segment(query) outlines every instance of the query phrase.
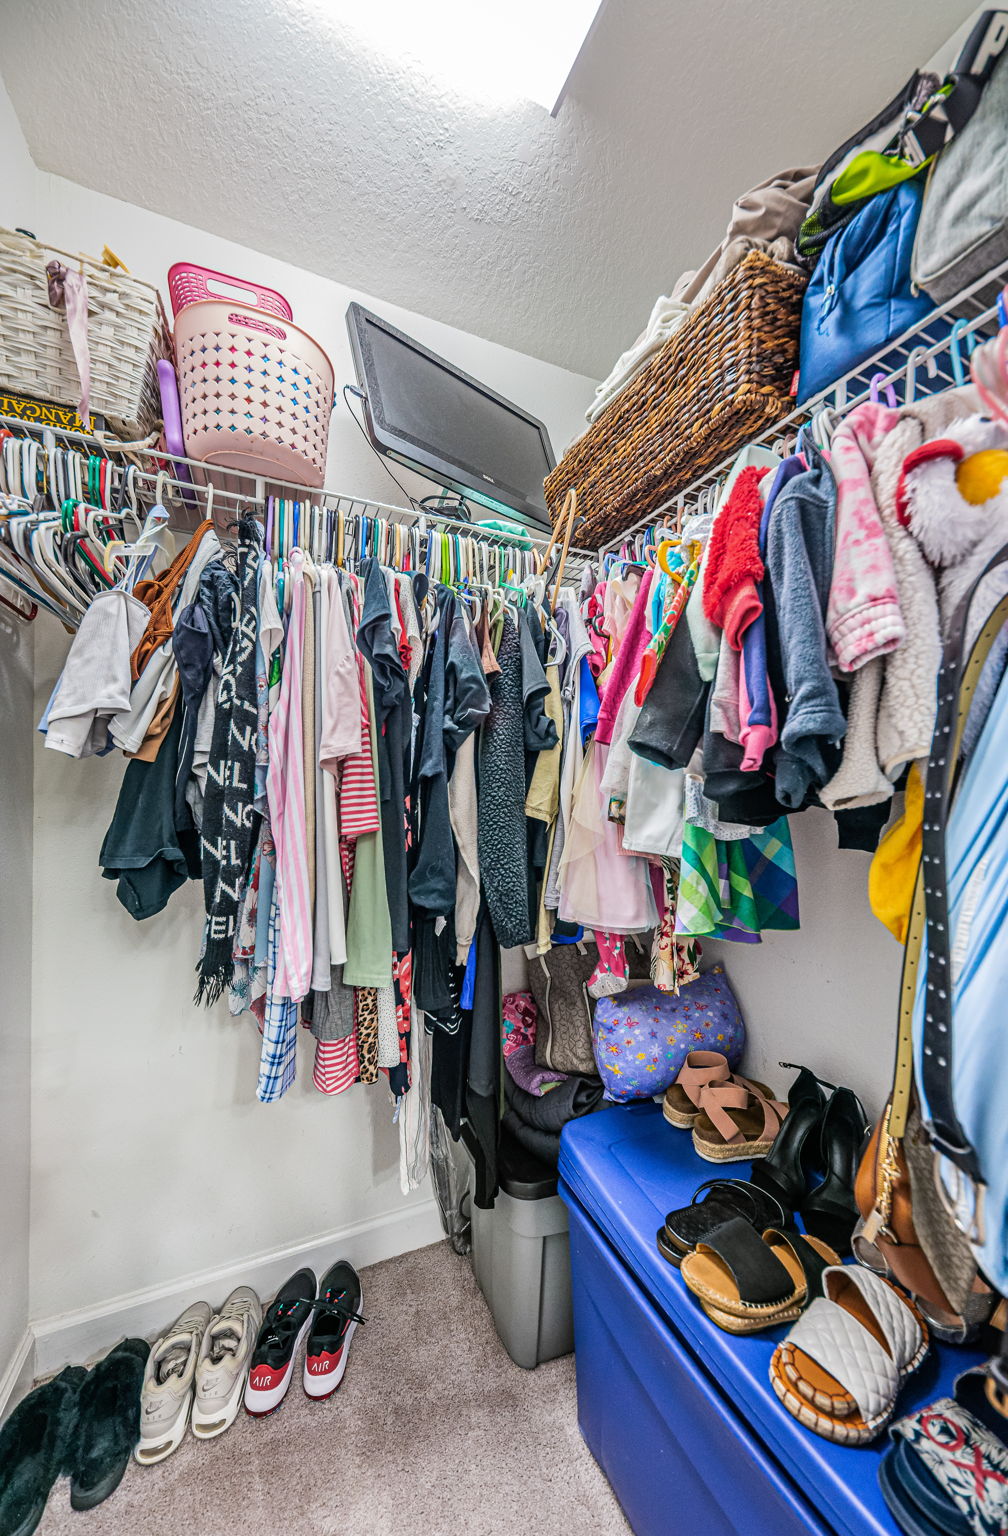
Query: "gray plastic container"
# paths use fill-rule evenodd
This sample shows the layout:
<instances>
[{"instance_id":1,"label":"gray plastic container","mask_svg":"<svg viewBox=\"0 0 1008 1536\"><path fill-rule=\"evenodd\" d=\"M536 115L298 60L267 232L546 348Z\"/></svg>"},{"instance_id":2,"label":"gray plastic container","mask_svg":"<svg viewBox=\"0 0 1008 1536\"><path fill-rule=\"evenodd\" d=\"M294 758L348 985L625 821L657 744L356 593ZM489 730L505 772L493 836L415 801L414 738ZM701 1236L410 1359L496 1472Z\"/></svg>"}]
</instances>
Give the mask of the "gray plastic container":
<instances>
[{"instance_id":1,"label":"gray plastic container","mask_svg":"<svg viewBox=\"0 0 1008 1536\"><path fill-rule=\"evenodd\" d=\"M490 1308L499 1337L512 1360L525 1370L574 1350L568 1218L566 1208L556 1192L556 1173L505 1141L499 1167L500 1187L492 1210L479 1209L474 1205L475 1165L469 1152L472 1235L471 1257L476 1280Z\"/></svg>"}]
</instances>

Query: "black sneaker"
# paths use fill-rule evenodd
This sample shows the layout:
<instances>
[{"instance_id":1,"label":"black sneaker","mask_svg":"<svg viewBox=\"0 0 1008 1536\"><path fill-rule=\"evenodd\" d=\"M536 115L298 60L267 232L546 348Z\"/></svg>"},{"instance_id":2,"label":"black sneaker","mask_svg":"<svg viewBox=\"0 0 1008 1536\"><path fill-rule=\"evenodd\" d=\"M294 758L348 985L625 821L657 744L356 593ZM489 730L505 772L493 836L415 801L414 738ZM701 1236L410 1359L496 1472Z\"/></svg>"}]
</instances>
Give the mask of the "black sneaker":
<instances>
[{"instance_id":1,"label":"black sneaker","mask_svg":"<svg viewBox=\"0 0 1008 1536\"><path fill-rule=\"evenodd\" d=\"M304 1391L312 1399L328 1398L339 1386L346 1370L350 1344L357 1325L365 1320L360 1314L363 1300L361 1282L356 1270L347 1261L337 1261L324 1276L321 1282L314 1320L308 1339L304 1370Z\"/></svg>"},{"instance_id":2,"label":"black sneaker","mask_svg":"<svg viewBox=\"0 0 1008 1536\"><path fill-rule=\"evenodd\" d=\"M280 1405L290 1385L296 1354L312 1323L317 1287L316 1277L311 1269L306 1268L298 1271L285 1282L266 1311L254 1348L244 1399L245 1410L255 1417L271 1413Z\"/></svg>"}]
</instances>

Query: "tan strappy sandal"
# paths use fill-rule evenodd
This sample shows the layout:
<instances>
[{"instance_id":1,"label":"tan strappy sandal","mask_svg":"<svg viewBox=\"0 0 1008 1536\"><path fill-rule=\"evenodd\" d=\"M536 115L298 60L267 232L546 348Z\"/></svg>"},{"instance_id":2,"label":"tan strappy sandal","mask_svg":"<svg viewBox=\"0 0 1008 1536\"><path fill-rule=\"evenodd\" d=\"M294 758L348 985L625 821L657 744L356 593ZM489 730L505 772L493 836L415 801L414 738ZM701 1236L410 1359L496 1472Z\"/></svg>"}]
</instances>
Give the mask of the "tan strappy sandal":
<instances>
[{"instance_id":1,"label":"tan strappy sandal","mask_svg":"<svg viewBox=\"0 0 1008 1536\"><path fill-rule=\"evenodd\" d=\"M693 1145L699 1156L709 1162L720 1163L755 1160L767 1156L788 1111L788 1105L772 1098L764 1086L741 1077L735 1077L729 1082L705 1088L700 1094L699 1111L693 1125Z\"/></svg>"},{"instance_id":2,"label":"tan strappy sandal","mask_svg":"<svg viewBox=\"0 0 1008 1536\"><path fill-rule=\"evenodd\" d=\"M665 1092L663 1100L663 1115L667 1122L677 1128L691 1130L700 1111L702 1092L708 1088L716 1088L732 1082L746 1082L731 1072L727 1058L723 1053L712 1051L690 1051L687 1056L675 1082ZM753 1085L769 1098L773 1092L767 1085L757 1082Z\"/></svg>"}]
</instances>

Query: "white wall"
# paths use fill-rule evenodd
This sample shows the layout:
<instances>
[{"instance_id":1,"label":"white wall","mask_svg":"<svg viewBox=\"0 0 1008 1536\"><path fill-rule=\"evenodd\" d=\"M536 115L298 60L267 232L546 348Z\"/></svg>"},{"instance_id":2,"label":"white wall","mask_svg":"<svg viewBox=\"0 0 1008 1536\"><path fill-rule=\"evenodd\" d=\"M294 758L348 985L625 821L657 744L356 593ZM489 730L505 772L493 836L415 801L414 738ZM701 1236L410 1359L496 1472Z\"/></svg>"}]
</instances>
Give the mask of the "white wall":
<instances>
[{"instance_id":1,"label":"white wall","mask_svg":"<svg viewBox=\"0 0 1008 1536\"><path fill-rule=\"evenodd\" d=\"M33 635L0 610L0 1170L0 1413L7 1390L13 1389L29 1315L30 1098L32 899L32 669Z\"/></svg>"},{"instance_id":2,"label":"white wall","mask_svg":"<svg viewBox=\"0 0 1008 1536\"><path fill-rule=\"evenodd\" d=\"M33 229L35 202L41 176L33 163L22 131L8 93L0 80L0 144L3 148L4 173L0 186L0 218L5 226Z\"/></svg>"},{"instance_id":3,"label":"white wall","mask_svg":"<svg viewBox=\"0 0 1008 1536\"><path fill-rule=\"evenodd\" d=\"M251 1018L232 1021L224 1006L198 1012L191 1003L202 912L201 892L194 886L175 896L164 914L138 925L123 910L96 867L101 838L110 820L123 767L119 756L76 763L44 749L39 737L35 755L35 852L37 941L34 960L31 1309L36 1320L73 1309L102 1308L110 1299L160 1284L174 1299L184 1277L223 1269L251 1256L333 1233L405 1207L398 1184L398 1136L385 1083L327 1100L311 1084L311 1040L302 1041L297 1086L276 1106L255 1102L259 1038ZM162 283L169 264L184 257L276 287L290 299L297 319L320 340L333 359L338 385L354 378L343 319L348 302L357 297L545 421L559 446L575 432L593 383L155 215L47 176L40 178L36 233L63 248L97 251L107 242L138 275ZM341 406L333 419L328 483L397 502L397 491ZM62 663L69 641L49 624L38 646L35 707L41 712ZM416 1243L418 1226L400 1223L369 1240L368 1255ZM439 1234L426 1191L404 1203L427 1212L426 1241ZM53 1364L59 1356L58 1336L47 1350Z\"/></svg>"},{"instance_id":4,"label":"white wall","mask_svg":"<svg viewBox=\"0 0 1008 1536\"><path fill-rule=\"evenodd\" d=\"M835 821L826 811L812 809L790 819L799 883L800 930L767 933L759 945L704 942L705 960L721 960L739 1000L748 1029L745 1071L772 1086L782 1097L794 1074L779 1068L780 1060L807 1065L826 1080L855 1088L871 1117L880 1111L890 1084L894 1057L902 949L871 913L866 896L870 854L855 850L838 850Z\"/></svg>"},{"instance_id":5,"label":"white wall","mask_svg":"<svg viewBox=\"0 0 1008 1536\"><path fill-rule=\"evenodd\" d=\"M29 1306L31 956L32 936L32 688L34 631L14 622L0 609L0 1170L0 1414L23 1361ZM0 224L32 226L37 176L7 94L0 87L0 143L3 147L4 173L0 181Z\"/></svg>"}]
</instances>

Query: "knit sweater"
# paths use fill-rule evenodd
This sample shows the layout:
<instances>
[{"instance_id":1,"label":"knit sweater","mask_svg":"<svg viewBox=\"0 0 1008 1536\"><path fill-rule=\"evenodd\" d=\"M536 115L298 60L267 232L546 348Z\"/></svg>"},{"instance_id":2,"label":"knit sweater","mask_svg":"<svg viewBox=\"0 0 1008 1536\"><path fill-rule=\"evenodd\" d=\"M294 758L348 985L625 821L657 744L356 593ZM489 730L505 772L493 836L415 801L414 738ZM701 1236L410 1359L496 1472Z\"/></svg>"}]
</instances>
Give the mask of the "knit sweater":
<instances>
[{"instance_id":1,"label":"knit sweater","mask_svg":"<svg viewBox=\"0 0 1008 1536\"><path fill-rule=\"evenodd\" d=\"M789 809L801 809L810 788L818 788L828 776L823 744L840 740L846 728L837 690L828 662L824 620L832 566L836 486L829 466L816 448L808 447L809 468L786 483L771 506L767 530L767 564L776 613L776 628L786 695L786 712L776 757L776 789L778 801Z\"/></svg>"},{"instance_id":2,"label":"knit sweater","mask_svg":"<svg viewBox=\"0 0 1008 1536\"><path fill-rule=\"evenodd\" d=\"M970 386L928 397L900 410L877 450L871 476L871 487L892 558L900 607L906 630L906 642L883 657L877 658L853 678L848 707L848 723L841 766L820 797L831 810L881 803L892 795L892 785L905 762L928 755L935 715L935 685L940 657L938 601L935 574L925 550L901 520L897 497L901 487L903 462L912 448L947 432L951 423L976 408L977 396Z\"/></svg>"}]
</instances>

